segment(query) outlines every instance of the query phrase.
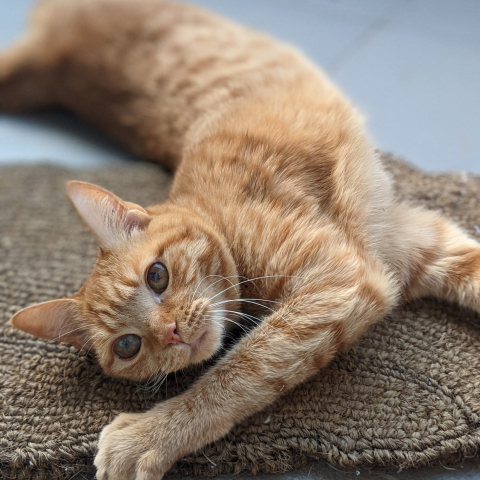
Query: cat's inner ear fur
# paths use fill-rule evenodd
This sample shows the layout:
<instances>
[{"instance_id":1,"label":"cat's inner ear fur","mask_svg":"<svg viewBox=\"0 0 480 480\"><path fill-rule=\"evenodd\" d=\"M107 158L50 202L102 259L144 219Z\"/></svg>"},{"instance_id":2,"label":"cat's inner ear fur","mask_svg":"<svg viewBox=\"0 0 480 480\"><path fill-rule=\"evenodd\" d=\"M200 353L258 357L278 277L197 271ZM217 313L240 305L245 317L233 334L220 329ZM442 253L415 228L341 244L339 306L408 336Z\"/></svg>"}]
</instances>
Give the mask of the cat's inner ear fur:
<instances>
[{"instance_id":1,"label":"cat's inner ear fur","mask_svg":"<svg viewBox=\"0 0 480 480\"><path fill-rule=\"evenodd\" d=\"M24 309L16 313L10 320L10 324L14 327L38 338L54 340L69 343L80 349L88 343L89 337L86 331L76 319L78 312L78 301L72 298L68 298L44 302Z\"/></svg>"},{"instance_id":2,"label":"cat's inner ear fur","mask_svg":"<svg viewBox=\"0 0 480 480\"><path fill-rule=\"evenodd\" d=\"M92 184L76 181L67 182L67 194L77 212L94 235L101 249L107 250L128 239L134 230L144 230L153 218L140 206L122 200L107 190Z\"/></svg>"}]
</instances>

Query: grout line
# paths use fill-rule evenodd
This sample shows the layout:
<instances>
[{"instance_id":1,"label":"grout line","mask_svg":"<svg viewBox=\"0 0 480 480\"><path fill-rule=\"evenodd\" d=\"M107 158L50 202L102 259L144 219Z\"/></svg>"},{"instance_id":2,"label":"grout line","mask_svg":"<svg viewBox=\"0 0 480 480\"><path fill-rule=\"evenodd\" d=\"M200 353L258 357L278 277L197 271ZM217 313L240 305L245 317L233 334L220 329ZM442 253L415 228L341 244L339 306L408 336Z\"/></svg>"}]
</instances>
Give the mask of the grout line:
<instances>
[{"instance_id":1,"label":"grout line","mask_svg":"<svg viewBox=\"0 0 480 480\"><path fill-rule=\"evenodd\" d=\"M325 68L330 74L336 74L344 64L352 58L355 54L369 43L369 41L388 26L393 16L413 2L415 0L405 0L401 3L393 6L382 15L378 17L371 22L350 42L339 53Z\"/></svg>"},{"instance_id":2,"label":"grout line","mask_svg":"<svg viewBox=\"0 0 480 480\"><path fill-rule=\"evenodd\" d=\"M362 15L348 10L340 12L333 10L325 9L324 10L320 4L320 9L312 7L310 2L302 0L262 0L266 4L279 6L283 9L288 11L293 14L300 12L304 14L315 16L320 18L323 20L334 19L334 20L356 25L361 21L365 19Z\"/></svg>"}]
</instances>

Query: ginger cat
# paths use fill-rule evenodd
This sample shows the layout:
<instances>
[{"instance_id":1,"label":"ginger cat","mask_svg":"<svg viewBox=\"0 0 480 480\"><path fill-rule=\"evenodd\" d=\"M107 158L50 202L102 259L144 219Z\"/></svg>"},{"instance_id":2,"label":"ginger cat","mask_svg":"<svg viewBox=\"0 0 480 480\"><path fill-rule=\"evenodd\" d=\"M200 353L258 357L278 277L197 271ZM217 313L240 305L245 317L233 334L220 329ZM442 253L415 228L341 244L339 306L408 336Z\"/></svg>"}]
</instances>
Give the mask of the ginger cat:
<instances>
[{"instance_id":1,"label":"ginger cat","mask_svg":"<svg viewBox=\"0 0 480 480\"><path fill-rule=\"evenodd\" d=\"M394 202L390 182L364 130L359 114L317 68L291 48L192 6L156 0L44 0L33 14L30 31L0 57L0 109L16 112L59 104L94 124L140 155L177 171L167 203L146 208L124 201L102 188L80 182L70 182L66 190L77 212L95 236L101 249L91 275L76 296L28 307L11 318L12 325L41 338L65 340L79 347L90 344L106 374L149 381L210 357L220 350L228 330L239 325L250 330L190 390L141 414L122 414L101 432L95 463L99 480L159 480L177 459L226 434L237 423L311 376L402 300L431 295L445 298L480 311L480 245L439 215Z\"/></svg>"}]
</instances>

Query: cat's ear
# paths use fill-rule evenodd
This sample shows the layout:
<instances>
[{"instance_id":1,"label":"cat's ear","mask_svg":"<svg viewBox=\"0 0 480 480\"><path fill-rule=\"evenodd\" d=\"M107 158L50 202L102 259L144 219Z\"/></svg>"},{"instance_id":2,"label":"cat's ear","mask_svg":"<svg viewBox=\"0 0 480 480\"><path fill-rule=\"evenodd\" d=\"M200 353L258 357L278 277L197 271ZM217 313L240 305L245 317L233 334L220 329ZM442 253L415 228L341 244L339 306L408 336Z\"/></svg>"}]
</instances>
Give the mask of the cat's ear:
<instances>
[{"instance_id":1,"label":"cat's ear","mask_svg":"<svg viewBox=\"0 0 480 480\"><path fill-rule=\"evenodd\" d=\"M72 298L68 298L44 302L24 309L18 312L11 318L10 323L13 327L40 338L54 340L69 343L80 349L88 342L89 338L87 333L75 319L78 311L78 302Z\"/></svg>"},{"instance_id":2,"label":"cat's ear","mask_svg":"<svg viewBox=\"0 0 480 480\"><path fill-rule=\"evenodd\" d=\"M107 250L128 238L134 229L144 230L153 218L140 206L129 202L125 202L107 190L92 184L76 181L71 181L67 183L67 194L77 212L96 238L100 248Z\"/></svg>"}]
</instances>

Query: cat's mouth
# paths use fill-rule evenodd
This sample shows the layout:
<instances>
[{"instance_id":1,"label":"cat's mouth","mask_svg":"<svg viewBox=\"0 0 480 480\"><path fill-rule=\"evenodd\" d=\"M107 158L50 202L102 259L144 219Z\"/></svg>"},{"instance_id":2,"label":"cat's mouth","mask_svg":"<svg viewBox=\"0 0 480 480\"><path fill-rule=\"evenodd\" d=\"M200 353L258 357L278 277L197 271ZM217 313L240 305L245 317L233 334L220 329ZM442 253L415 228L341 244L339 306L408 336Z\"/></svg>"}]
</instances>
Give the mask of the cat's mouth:
<instances>
[{"instance_id":1,"label":"cat's mouth","mask_svg":"<svg viewBox=\"0 0 480 480\"><path fill-rule=\"evenodd\" d=\"M209 332L208 328L203 333L198 339L191 343L189 345L191 349L191 359L194 352L195 351L201 349L203 344L204 344L205 340L209 333Z\"/></svg>"},{"instance_id":2,"label":"cat's mouth","mask_svg":"<svg viewBox=\"0 0 480 480\"><path fill-rule=\"evenodd\" d=\"M189 363L196 363L204 360L212 355L215 351L211 351L214 343L215 343L213 336L214 336L210 328L207 328L198 338L192 341L183 341L172 346L172 348L186 350L189 354Z\"/></svg>"}]
</instances>

